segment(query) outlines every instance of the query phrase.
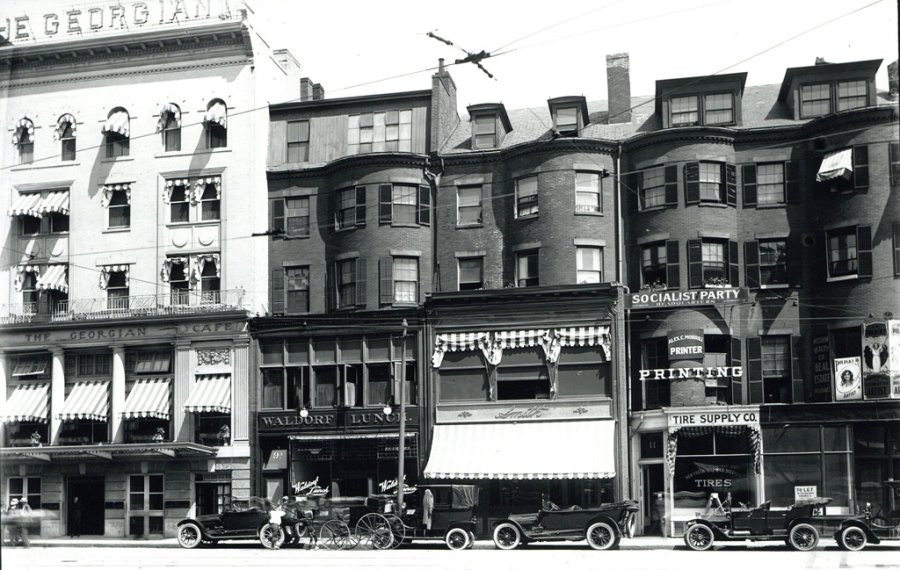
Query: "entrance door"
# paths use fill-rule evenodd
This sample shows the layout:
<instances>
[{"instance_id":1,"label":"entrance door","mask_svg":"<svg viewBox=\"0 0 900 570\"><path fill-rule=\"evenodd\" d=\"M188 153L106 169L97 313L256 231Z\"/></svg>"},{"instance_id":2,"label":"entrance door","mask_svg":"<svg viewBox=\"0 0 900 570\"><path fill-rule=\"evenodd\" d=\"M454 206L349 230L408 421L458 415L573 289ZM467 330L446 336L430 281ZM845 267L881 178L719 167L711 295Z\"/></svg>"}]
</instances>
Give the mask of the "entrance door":
<instances>
[{"instance_id":1,"label":"entrance door","mask_svg":"<svg viewBox=\"0 0 900 570\"><path fill-rule=\"evenodd\" d=\"M663 535L662 520L665 511L664 488L664 464L659 464L645 465L642 469L644 535Z\"/></svg>"},{"instance_id":2,"label":"entrance door","mask_svg":"<svg viewBox=\"0 0 900 570\"><path fill-rule=\"evenodd\" d=\"M68 478L67 491L67 528L69 534L94 535L104 535L105 531L105 484L104 477L79 476ZM73 499L78 498L77 506Z\"/></svg>"}]
</instances>

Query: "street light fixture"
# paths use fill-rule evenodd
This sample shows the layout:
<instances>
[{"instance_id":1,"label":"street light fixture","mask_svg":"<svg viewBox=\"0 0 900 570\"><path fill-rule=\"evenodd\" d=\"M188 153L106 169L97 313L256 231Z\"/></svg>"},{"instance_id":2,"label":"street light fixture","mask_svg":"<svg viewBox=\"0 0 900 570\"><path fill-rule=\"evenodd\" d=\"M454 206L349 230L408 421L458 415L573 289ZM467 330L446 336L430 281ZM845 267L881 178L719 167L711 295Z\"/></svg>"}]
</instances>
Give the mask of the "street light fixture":
<instances>
[{"instance_id":1,"label":"street light fixture","mask_svg":"<svg viewBox=\"0 0 900 570\"><path fill-rule=\"evenodd\" d=\"M299 414L301 418L305 418L309 416L309 412L305 405L304 405L302 409L300 410Z\"/></svg>"}]
</instances>

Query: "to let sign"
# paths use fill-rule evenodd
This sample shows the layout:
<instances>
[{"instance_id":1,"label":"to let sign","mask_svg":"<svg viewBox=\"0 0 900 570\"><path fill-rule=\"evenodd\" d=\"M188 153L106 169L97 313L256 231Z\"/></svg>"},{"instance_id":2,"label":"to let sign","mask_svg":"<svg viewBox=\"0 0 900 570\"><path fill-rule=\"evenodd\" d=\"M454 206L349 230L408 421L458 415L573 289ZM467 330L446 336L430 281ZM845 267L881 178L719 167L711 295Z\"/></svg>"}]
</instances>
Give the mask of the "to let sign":
<instances>
[{"instance_id":1,"label":"to let sign","mask_svg":"<svg viewBox=\"0 0 900 570\"><path fill-rule=\"evenodd\" d=\"M813 485L808 486L794 486L794 490L795 502L797 501L817 498L817 486Z\"/></svg>"}]
</instances>

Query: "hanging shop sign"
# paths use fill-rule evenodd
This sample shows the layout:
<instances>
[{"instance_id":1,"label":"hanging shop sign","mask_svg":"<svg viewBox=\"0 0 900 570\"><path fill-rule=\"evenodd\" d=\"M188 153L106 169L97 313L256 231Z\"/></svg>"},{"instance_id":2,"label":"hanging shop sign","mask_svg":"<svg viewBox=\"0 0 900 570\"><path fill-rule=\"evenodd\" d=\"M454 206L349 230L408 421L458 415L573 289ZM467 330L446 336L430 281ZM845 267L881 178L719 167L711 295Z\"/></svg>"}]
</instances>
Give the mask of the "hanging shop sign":
<instances>
[{"instance_id":1,"label":"hanging shop sign","mask_svg":"<svg viewBox=\"0 0 900 570\"><path fill-rule=\"evenodd\" d=\"M83 5L53 12L23 14L13 17L0 19L0 37L14 44L47 40L81 38L90 35L114 32L131 32L168 26L189 25L204 21L218 21L240 17L240 10L231 10L228 0L149 0L133 2L111 2Z\"/></svg>"},{"instance_id":2,"label":"hanging shop sign","mask_svg":"<svg viewBox=\"0 0 900 570\"><path fill-rule=\"evenodd\" d=\"M724 426L759 425L759 415L758 410L736 409L723 411L707 412L673 413L668 415L668 426L671 428L678 428L690 426Z\"/></svg>"},{"instance_id":3,"label":"hanging shop sign","mask_svg":"<svg viewBox=\"0 0 900 570\"><path fill-rule=\"evenodd\" d=\"M718 303L742 301L749 299L747 289L733 287L724 288L704 289L681 291L651 291L637 292L626 296L626 308L637 309L710 305Z\"/></svg>"},{"instance_id":4,"label":"hanging shop sign","mask_svg":"<svg viewBox=\"0 0 900 570\"><path fill-rule=\"evenodd\" d=\"M704 354L704 334L702 330L698 329L697 330L677 331L669 333L667 338L668 354L669 361L687 360L702 361Z\"/></svg>"},{"instance_id":5,"label":"hanging shop sign","mask_svg":"<svg viewBox=\"0 0 900 570\"><path fill-rule=\"evenodd\" d=\"M691 367L675 368L653 369L643 369L639 370L640 380L671 380L697 378L707 380L712 380L720 378L731 378L743 376L743 368L739 366L728 366L724 367Z\"/></svg>"},{"instance_id":6,"label":"hanging shop sign","mask_svg":"<svg viewBox=\"0 0 900 570\"><path fill-rule=\"evenodd\" d=\"M794 486L794 497L795 502L810 499L814 499L818 497L817 492L817 485L811 485L809 486Z\"/></svg>"},{"instance_id":7,"label":"hanging shop sign","mask_svg":"<svg viewBox=\"0 0 900 570\"><path fill-rule=\"evenodd\" d=\"M826 335L814 337L812 341L813 347L813 397L814 401L831 401L832 373L832 366L830 350L830 341L826 331Z\"/></svg>"},{"instance_id":8,"label":"hanging shop sign","mask_svg":"<svg viewBox=\"0 0 900 570\"><path fill-rule=\"evenodd\" d=\"M859 357L834 358L834 393L836 401L858 400L862 399L861 365Z\"/></svg>"}]
</instances>

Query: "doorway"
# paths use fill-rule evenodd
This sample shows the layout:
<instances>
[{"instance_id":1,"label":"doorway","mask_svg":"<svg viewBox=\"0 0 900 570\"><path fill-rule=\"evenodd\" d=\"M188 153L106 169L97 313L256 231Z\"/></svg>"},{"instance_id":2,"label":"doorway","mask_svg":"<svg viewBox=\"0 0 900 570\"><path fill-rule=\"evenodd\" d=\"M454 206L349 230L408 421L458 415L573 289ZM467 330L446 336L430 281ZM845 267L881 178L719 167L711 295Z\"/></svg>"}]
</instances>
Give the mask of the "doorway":
<instances>
[{"instance_id":1,"label":"doorway","mask_svg":"<svg viewBox=\"0 0 900 570\"><path fill-rule=\"evenodd\" d=\"M80 525L80 535L105 535L105 483L103 476L79 476L68 478L67 487L67 533L72 534L73 530L78 531ZM74 499L79 498L77 506Z\"/></svg>"},{"instance_id":2,"label":"doorway","mask_svg":"<svg viewBox=\"0 0 900 570\"><path fill-rule=\"evenodd\" d=\"M664 464L652 464L643 466L642 470L644 535L651 536L661 536L663 532L662 521L665 513L664 476Z\"/></svg>"}]
</instances>

